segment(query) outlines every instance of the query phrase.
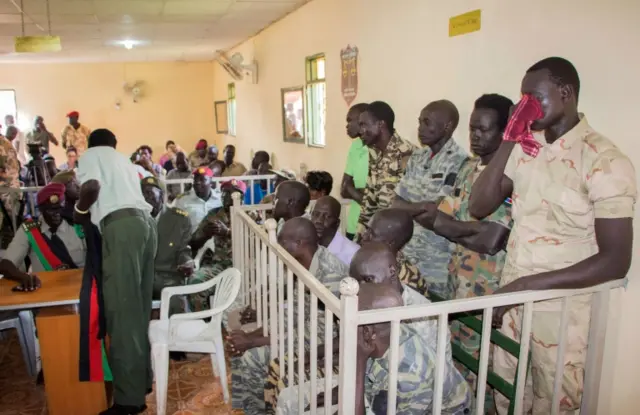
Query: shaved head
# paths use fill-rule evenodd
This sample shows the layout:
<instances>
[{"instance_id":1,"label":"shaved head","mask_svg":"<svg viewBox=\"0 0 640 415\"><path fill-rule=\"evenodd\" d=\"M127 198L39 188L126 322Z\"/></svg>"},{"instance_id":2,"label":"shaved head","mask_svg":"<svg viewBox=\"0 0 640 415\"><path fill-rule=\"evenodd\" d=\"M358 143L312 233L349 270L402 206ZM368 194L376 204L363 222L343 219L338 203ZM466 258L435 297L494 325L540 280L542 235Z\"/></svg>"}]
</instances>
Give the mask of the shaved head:
<instances>
[{"instance_id":1,"label":"shaved head","mask_svg":"<svg viewBox=\"0 0 640 415\"><path fill-rule=\"evenodd\" d=\"M318 247L318 238L316 229L311 221L305 218L299 217L295 217L285 222L278 236L278 243L295 258L304 265L302 258L313 257Z\"/></svg>"},{"instance_id":2,"label":"shaved head","mask_svg":"<svg viewBox=\"0 0 640 415\"><path fill-rule=\"evenodd\" d=\"M299 216L303 215L310 201L310 195L309 190L305 184L297 181L286 181L279 184L276 190L275 198L274 217L276 220L283 219L287 220Z\"/></svg>"},{"instance_id":3,"label":"shaved head","mask_svg":"<svg viewBox=\"0 0 640 415\"><path fill-rule=\"evenodd\" d=\"M321 245L327 247L331 242L335 236L340 224L341 203L331 196L323 196L317 200L311 213L311 219L316 229L318 235L319 241Z\"/></svg>"},{"instance_id":4,"label":"shaved head","mask_svg":"<svg viewBox=\"0 0 640 415\"><path fill-rule=\"evenodd\" d=\"M413 236L413 219L411 215L401 210L392 208L383 210L375 213L369 222L367 231L363 237L363 244L370 242L381 242L390 246L392 250L396 252L403 248L409 242Z\"/></svg>"},{"instance_id":5,"label":"shaved head","mask_svg":"<svg viewBox=\"0 0 640 415\"><path fill-rule=\"evenodd\" d=\"M360 285L358 296L358 301L359 311L397 307L403 306L404 304L401 294L391 286L384 284L374 284L366 283Z\"/></svg>"},{"instance_id":6,"label":"shaved head","mask_svg":"<svg viewBox=\"0 0 640 415\"><path fill-rule=\"evenodd\" d=\"M350 267L350 276L355 279L360 283L366 283L385 284L394 286L397 291L402 291L402 286L397 278L398 270L396 256L392 250L388 245L381 242L371 242L362 246L360 250L353 257Z\"/></svg>"},{"instance_id":7,"label":"shaved head","mask_svg":"<svg viewBox=\"0 0 640 415\"><path fill-rule=\"evenodd\" d=\"M432 111L442 113L445 118L451 122L452 126L452 132L457 128L459 121L459 112L457 108L451 101L447 100L440 100L436 101L433 101L424 108Z\"/></svg>"}]
</instances>

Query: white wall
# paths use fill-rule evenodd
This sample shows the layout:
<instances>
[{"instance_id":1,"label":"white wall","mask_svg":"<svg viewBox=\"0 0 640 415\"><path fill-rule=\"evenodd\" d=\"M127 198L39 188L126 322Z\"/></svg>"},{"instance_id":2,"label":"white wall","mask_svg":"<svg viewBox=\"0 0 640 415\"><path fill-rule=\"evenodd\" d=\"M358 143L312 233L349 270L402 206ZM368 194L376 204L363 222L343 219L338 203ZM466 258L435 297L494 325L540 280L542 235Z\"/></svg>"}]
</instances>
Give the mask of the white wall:
<instances>
[{"instance_id":1,"label":"white wall","mask_svg":"<svg viewBox=\"0 0 640 415\"><path fill-rule=\"evenodd\" d=\"M349 44L358 46L360 52L359 69L360 91L356 101L386 100L396 112L398 130L401 135L416 142L417 117L422 107L433 100L446 98L457 104L462 120L455 138L467 147L467 124L473 101L483 93L497 92L518 100L520 82L525 70L539 59L553 55L566 57L576 65L582 78L581 109L588 115L591 125L612 138L640 169L640 152L637 135L640 59L637 47L640 40L640 0L542 0L535 2L520 0L458 0L315 0L237 48L247 59L255 58L260 65L259 84L237 83L238 134L236 138L220 137L220 142L235 144L246 163L251 149L273 151L280 167L298 168L302 160L312 168L329 170L339 183L349 142L344 132L346 106L340 91L340 50ZM640 283L636 281L640 262L636 260L631 268L629 289L613 298L602 387L600 413L618 415L637 414L636 393L640 361L636 356L640 341L637 319L640 297ZM327 146L322 150L283 142L279 89L304 83L304 57L323 52L327 55ZM482 30L476 33L448 38L448 17L482 8ZM221 68L215 68L215 99L224 99L229 79Z\"/></svg>"}]
</instances>

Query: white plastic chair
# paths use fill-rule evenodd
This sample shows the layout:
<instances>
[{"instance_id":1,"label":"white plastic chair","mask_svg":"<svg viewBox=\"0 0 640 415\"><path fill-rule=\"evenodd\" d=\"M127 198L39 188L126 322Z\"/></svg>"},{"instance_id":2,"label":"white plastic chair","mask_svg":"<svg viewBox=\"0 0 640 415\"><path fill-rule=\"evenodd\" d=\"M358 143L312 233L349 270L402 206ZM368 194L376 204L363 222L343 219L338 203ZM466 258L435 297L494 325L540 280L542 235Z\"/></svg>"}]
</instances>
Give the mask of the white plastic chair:
<instances>
[{"instance_id":1,"label":"white plastic chair","mask_svg":"<svg viewBox=\"0 0 640 415\"><path fill-rule=\"evenodd\" d=\"M168 287L162 290L160 320L150 321L149 336L152 352L152 360L155 378L157 407L157 415L164 415L166 411L166 404L168 383L169 351L175 351L210 354L214 374L220 378L225 402L229 401L226 366L221 326L223 313L231 306L238 294L241 282L241 272L233 267L224 271L214 278L203 283L176 287ZM170 296L194 294L211 289L215 286L215 292L211 299L211 309L197 312L175 314L168 318ZM210 322L204 322L204 318L211 318Z\"/></svg>"},{"instance_id":2,"label":"white plastic chair","mask_svg":"<svg viewBox=\"0 0 640 415\"><path fill-rule=\"evenodd\" d=\"M200 248L194 260L195 266L195 270L199 270L201 262L205 252L209 249L212 253L215 252L215 243L214 238L211 238Z\"/></svg>"}]
</instances>

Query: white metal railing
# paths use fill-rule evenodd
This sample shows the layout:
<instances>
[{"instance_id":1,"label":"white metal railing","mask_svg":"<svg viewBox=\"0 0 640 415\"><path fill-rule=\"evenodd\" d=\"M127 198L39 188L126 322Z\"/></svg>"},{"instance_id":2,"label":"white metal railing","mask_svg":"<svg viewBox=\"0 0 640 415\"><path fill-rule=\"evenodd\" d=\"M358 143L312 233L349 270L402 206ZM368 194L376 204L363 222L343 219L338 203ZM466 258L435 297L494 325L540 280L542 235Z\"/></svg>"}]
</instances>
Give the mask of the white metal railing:
<instances>
[{"instance_id":1,"label":"white metal railing","mask_svg":"<svg viewBox=\"0 0 640 415\"><path fill-rule=\"evenodd\" d=\"M433 317L438 319L438 332L432 413L441 415L448 321L450 315L467 312L481 312L483 316L475 414L484 414L484 400L489 363L490 334L493 309L498 307L512 305L523 305L519 360L526 362L529 355L534 303L554 300L561 303L558 351L553 392L552 414L558 414L562 388L569 306L579 296L591 295L591 310L584 390L582 396L581 415L596 415L597 409L609 304L610 290L623 286L623 281L616 281L585 289L567 290L528 291L380 310L358 311L358 284L354 279L346 277L341 284L341 299L336 298L276 242L275 221L267 221L265 228L257 224L248 214L255 206L240 206L236 204L232 210L233 265L242 271L243 277L241 292L245 294L246 303L255 306L264 335L270 335L272 357L280 358L280 376L287 375L289 388L294 386L294 354L298 355L298 413L304 413L305 392L310 386L310 414L319 414L316 401L318 381L324 386L325 402L331 402L333 379L333 317L339 320L340 335L338 376L339 398L339 413L345 415L356 413L352 387L356 381L357 326L378 323L389 323L391 327L391 344L389 352L390 379L387 403L389 415L395 414L397 395L397 371L399 355L399 325L401 321ZM519 365L516 375L515 414L523 413L524 394L527 374L527 364ZM325 345L324 378L318 377L318 344ZM305 353L310 357L310 382L304 382ZM298 324L284 324L285 320L293 321L294 311L298 311ZM310 330L308 349L302 337L305 330ZM318 333L318 324L324 317L325 333ZM319 314L318 301L324 304L325 316ZM331 415L331 405L327 405L322 412ZM310 319L304 319L304 312L309 312ZM296 332L299 340L293 344ZM306 292L308 302L303 299ZM310 327L304 327L308 320Z\"/></svg>"},{"instance_id":2,"label":"white metal railing","mask_svg":"<svg viewBox=\"0 0 640 415\"><path fill-rule=\"evenodd\" d=\"M271 187L272 183L275 183L276 175L272 174L270 175L259 175L239 176L217 177L212 178L212 182L218 187L224 182L235 179L235 180L244 181L247 185L247 190L250 194L251 204L257 204L261 201L256 199L254 192L255 183L263 180L267 180L267 193L271 193ZM169 185L180 185L180 193L184 193L185 189L185 186L193 183L193 177L189 177L184 179L161 179L167 186L167 190ZM165 194L165 197L168 198L168 190Z\"/></svg>"}]
</instances>

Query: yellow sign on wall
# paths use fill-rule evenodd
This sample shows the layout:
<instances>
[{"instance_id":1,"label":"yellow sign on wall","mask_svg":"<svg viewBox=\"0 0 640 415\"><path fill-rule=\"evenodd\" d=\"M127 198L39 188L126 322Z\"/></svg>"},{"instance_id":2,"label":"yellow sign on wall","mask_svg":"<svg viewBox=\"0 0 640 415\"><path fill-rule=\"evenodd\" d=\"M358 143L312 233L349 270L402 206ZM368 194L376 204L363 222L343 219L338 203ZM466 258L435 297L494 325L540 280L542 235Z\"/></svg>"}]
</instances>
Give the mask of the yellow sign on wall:
<instances>
[{"instance_id":1,"label":"yellow sign on wall","mask_svg":"<svg viewBox=\"0 0 640 415\"><path fill-rule=\"evenodd\" d=\"M15 37L15 52L22 53L52 52L58 52L62 50L60 36L21 36L19 37Z\"/></svg>"},{"instance_id":2,"label":"yellow sign on wall","mask_svg":"<svg viewBox=\"0 0 640 415\"><path fill-rule=\"evenodd\" d=\"M461 35L481 30L481 10L479 9L467 13L456 16L450 18L449 25L449 37Z\"/></svg>"}]
</instances>

